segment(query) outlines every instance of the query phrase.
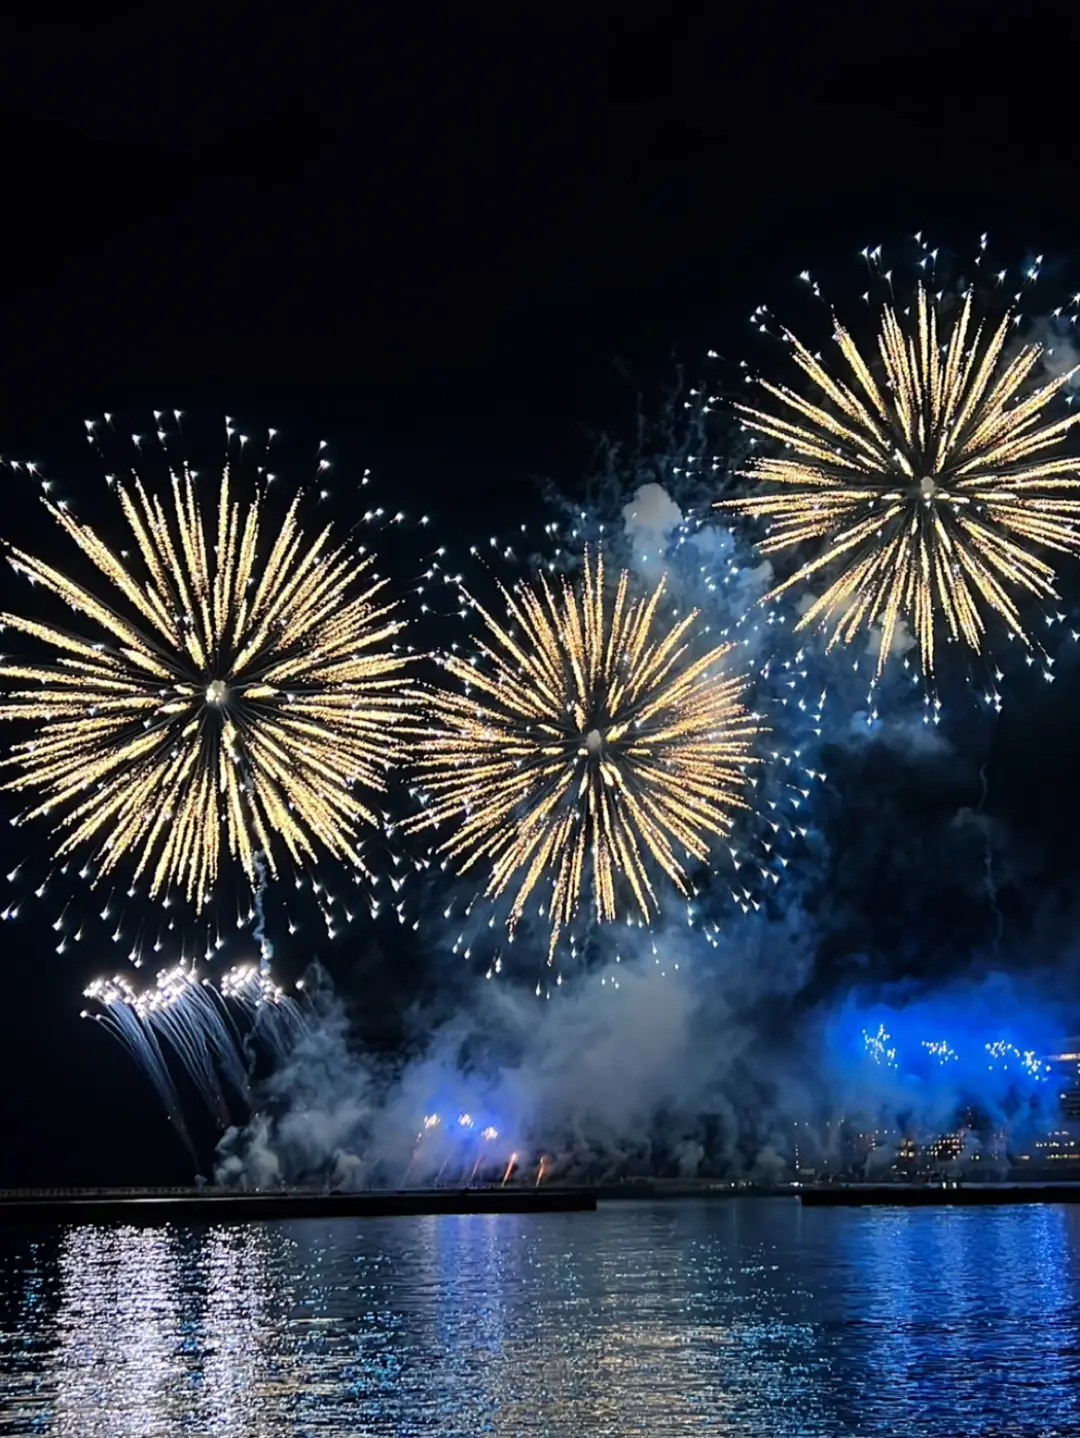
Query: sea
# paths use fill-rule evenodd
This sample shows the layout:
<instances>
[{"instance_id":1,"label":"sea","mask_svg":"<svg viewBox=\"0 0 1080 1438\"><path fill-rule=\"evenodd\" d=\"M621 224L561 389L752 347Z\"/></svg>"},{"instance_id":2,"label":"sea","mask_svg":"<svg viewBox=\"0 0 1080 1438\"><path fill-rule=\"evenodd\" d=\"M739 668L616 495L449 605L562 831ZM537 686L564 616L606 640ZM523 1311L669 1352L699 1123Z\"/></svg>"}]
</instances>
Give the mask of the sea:
<instances>
[{"instance_id":1,"label":"sea","mask_svg":"<svg viewBox=\"0 0 1080 1438\"><path fill-rule=\"evenodd\" d=\"M0 1229L0 1433L91 1438L163 1438L187 1434L266 1438L342 1435L543 1435L584 1438L709 1434L793 1438L1080 1434L1080 1207L1031 1206L990 1209L803 1209L794 1198L604 1203L596 1213L297 1221L218 1227Z\"/></svg>"}]
</instances>

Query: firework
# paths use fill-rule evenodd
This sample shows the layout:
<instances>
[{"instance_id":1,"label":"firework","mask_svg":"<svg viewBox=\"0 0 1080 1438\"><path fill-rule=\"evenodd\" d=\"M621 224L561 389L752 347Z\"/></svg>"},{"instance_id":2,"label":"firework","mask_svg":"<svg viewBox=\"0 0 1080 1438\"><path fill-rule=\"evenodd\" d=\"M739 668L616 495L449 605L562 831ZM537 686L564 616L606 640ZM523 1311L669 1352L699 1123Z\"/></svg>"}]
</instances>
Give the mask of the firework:
<instances>
[{"instance_id":1,"label":"firework","mask_svg":"<svg viewBox=\"0 0 1080 1438\"><path fill-rule=\"evenodd\" d=\"M83 1018L95 1018L106 1025L124 1045L149 1076L163 1103L170 1120L196 1164L199 1158L184 1119L179 1098L156 1032L147 1022L149 1006L127 978L122 975L109 979L94 980L83 995L101 1006L103 1014L95 1014L83 1009Z\"/></svg>"},{"instance_id":2,"label":"firework","mask_svg":"<svg viewBox=\"0 0 1080 1438\"><path fill-rule=\"evenodd\" d=\"M228 463L222 468L215 504L202 498L187 464L171 469L171 492L155 493L137 472L114 486L134 543L133 563L117 556L95 530L46 497L46 509L95 569L101 584L87 588L46 562L8 545L11 566L67 605L80 619L77 633L35 618L5 613L1 622L54 651L46 661L5 662L0 671L8 693L0 717L30 726L31 738L16 744L3 764L16 775L3 786L36 799L18 822L51 817L57 859L82 851L94 882L126 865L156 899L181 894L199 911L208 904L227 860L235 861L256 892L267 872L275 878L286 856L298 865L327 854L366 874L360 835L379 821L359 794L384 789L386 771L398 757L409 692L393 639L404 627L365 555L349 542L332 543L330 525L308 539L301 528L299 493L267 542L264 488L246 503L232 497Z\"/></svg>"},{"instance_id":3,"label":"firework","mask_svg":"<svg viewBox=\"0 0 1080 1438\"><path fill-rule=\"evenodd\" d=\"M277 1062L281 1062L306 1030L306 1017L300 1004L277 985L264 964L247 963L226 971L219 988L182 963L160 971L153 984L139 991L124 974L92 981L83 994L101 1008L101 1013L84 1012L84 1017L94 1017L123 1042L152 1080L185 1144L192 1147L169 1064L167 1052L187 1075L220 1128L231 1124L231 1105L237 1098L245 1106L250 1103L250 1083L254 1044L264 1049ZM229 1005L239 1011L240 1025L234 1021Z\"/></svg>"},{"instance_id":4,"label":"firework","mask_svg":"<svg viewBox=\"0 0 1080 1438\"><path fill-rule=\"evenodd\" d=\"M725 672L726 644L692 658L699 612L693 610L669 627L660 620L665 580L648 596L631 599L629 573L621 572L613 595L606 591L603 558L586 552L582 585L519 582L512 592L501 588L510 622L501 623L473 602L486 629L477 664L452 655L444 666L465 692L442 688L428 692L430 718L416 763L428 808L409 824L412 829L457 826L440 850L463 871L481 865L489 868L488 897L514 891L508 922L512 934L532 893L549 884L550 964L561 933L573 921L589 889L599 921L613 921L622 889L645 922L659 909L649 870L651 859L684 895L691 891L680 853L704 862L712 839L730 832L734 813L740 807L758 723L743 705L744 681Z\"/></svg>"},{"instance_id":5,"label":"firework","mask_svg":"<svg viewBox=\"0 0 1080 1438\"><path fill-rule=\"evenodd\" d=\"M753 459L742 475L769 486L769 492L720 501L719 507L765 518L770 523L760 550L768 556L809 542L815 553L766 598L770 599L826 570L830 581L801 617L800 628L820 624L830 629L829 648L872 626L880 627L879 677L900 622L912 626L925 676L933 676L938 633L981 651L990 610L1030 646L1017 606L1018 596L1055 597L1054 569L1038 551L1075 552L1080 548L1080 500L1067 497L1080 487L1077 461L1060 450L1079 414L1057 416L1050 406L1076 371L1033 385L1043 348L1035 343L1005 346L1015 315L1008 310L995 326L976 320L974 290L959 297L953 319L920 283L911 306L901 314L893 302L882 306L876 336L877 360L870 359L836 320L834 337L848 374L840 377L791 333L784 332L797 364L819 394L807 399L786 386L760 381L778 409L737 406L748 429L782 443L780 454Z\"/></svg>"},{"instance_id":6,"label":"firework","mask_svg":"<svg viewBox=\"0 0 1080 1438\"><path fill-rule=\"evenodd\" d=\"M1035 1049L1018 1047L1007 1039L998 1039L980 1043L972 1040L962 1052L946 1039L923 1040L917 1046L925 1058L935 1060L940 1067L959 1063L965 1058L969 1072L975 1064L991 1072L1018 1072L1037 1082L1044 1082L1051 1067ZM862 1040L865 1052L877 1065L895 1069L900 1067L901 1060L898 1044L883 1023L874 1031L863 1029ZM918 1055L908 1061L917 1062Z\"/></svg>"},{"instance_id":7,"label":"firework","mask_svg":"<svg viewBox=\"0 0 1080 1438\"><path fill-rule=\"evenodd\" d=\"M308 1021L304 1009L298 1001L288 995L273 979L264 959L259 964L251 963L235 966L223 976L219 990L221 1000L231 1002L239 1008L252 1033L277 1063L283 1062L298 1040L308 1031ZM297 983L297 988L303 995L303 980Z\"/></svg>"}]
</instances>

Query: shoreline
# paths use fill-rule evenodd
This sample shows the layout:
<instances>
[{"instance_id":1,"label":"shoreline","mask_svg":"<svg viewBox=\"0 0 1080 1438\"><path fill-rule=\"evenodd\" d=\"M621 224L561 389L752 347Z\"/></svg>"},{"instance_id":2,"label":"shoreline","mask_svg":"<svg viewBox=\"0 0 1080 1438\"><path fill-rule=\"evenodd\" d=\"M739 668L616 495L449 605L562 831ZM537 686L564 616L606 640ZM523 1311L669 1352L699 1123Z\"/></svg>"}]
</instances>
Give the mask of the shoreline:
<instances>
[{"instance_id":1,"label":"shoreline","mask_svg":"<svg viewBox=\"0 0 1080 1438\"><path fill-rule=\"evenodd\" d=\"M1080 1181L978 1183L961 1181L760 1185L654 1180L588 1187L485 1187L335 1192L299 1188L259 1192L190 1187L0 1190L0 1225L87 1224L153 1226L174 1223L209 1225L286 1220L413 1216L595 1212L599 1204L650 1203L796 1198L802 1206L823 1208L979 1206L1040 1204L1080 1204Z\"/></svg>"},{"instance_id":2,"label":"shoreline","mask_svg":"<svg viewBox=\"0 0 1080 1438\"><path fill-rule=\"evenodd\" d=\"M0 1224L96 1224L152 1226L170 1223L214 1224L309 1219L442 1215L595 1212L598 1201L594 1190L550 1187L537 1189L490 1188L364 1191L350 1193L298 1191L209 1193L204 1190L30 1191L0 1195Z\"/></svg>"},{"instance_id":3,"label":"shoreline","mask_svg":"<svg viewBox=\"0 0 1080 1438\"><path fill-rule=\"evenodd\" d=\"M839 1185L805 1189L800 1194L800 1202L807 1207L887 1207L988 1206L1034 1204L1080 1204L1080 1182L1011 1183L985 1184L956 1182L929 1184L913 1184Z\"/></svg>"}]
</instances>

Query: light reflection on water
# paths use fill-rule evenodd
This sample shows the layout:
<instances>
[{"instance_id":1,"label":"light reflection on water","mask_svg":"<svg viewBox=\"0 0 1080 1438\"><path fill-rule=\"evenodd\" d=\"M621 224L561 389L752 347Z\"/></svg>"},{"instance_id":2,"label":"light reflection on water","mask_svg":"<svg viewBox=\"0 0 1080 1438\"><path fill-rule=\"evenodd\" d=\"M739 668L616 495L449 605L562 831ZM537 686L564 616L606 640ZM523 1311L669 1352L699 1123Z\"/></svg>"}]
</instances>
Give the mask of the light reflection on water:
<instances>
[{"instance_id":1,"label":"light reflection on water","mask_svg":"<svg viewBox=\"0 0 1080 1438\"><path fill-rule=\"evenodd\" d=\"M607 1205L596 1215L482 1216L270 1224L221 1229L0 1231L0 1433L100 1438L162 1438L170 1434L283 1435L565 1435L569 1438L658 1438L697 1432L782 1438L1080 1434L1080 1209L804 1211L788 1200Z\"/></svg>"}]
</instances>

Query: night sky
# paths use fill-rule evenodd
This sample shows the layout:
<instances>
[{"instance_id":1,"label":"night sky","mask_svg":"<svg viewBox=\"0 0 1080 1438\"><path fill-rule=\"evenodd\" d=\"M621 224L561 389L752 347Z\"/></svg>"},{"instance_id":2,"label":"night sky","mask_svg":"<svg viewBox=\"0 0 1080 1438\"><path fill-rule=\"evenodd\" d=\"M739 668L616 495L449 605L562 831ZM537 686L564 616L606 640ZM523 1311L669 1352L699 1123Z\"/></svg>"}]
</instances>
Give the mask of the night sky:
<instances>
[{"instance_id":1,"label":"night sky","mask_svg":"<svg viewBox=\"0 0 1080 1438\"><path fill-rule=\"evenodd\" d=\"M162 407L241 414L321 435L456 538L541 516L541 480L576 494L597 432L617 435L630 424L639 393L661 388L674 360L695 361L709 345L736 356L748 346L747 315L760 300L779 300L796 274L922 227L966 244L986 229L1009 255L1037 250L1067 271L1078 263L1076 124L1045 50L1027 75L1015 32L988 12L974 24L907 17L891 30L868 6L834 6L829 21L698 22L509 22L501 11L483 28L454 6L436 23L412 7L370 24L270 19L266 6L113 6L112 18L83 23L0 21L0 126L6 262L0 268L0 452L62 470L88 414ZM186 1180L190 1169L151 1092L120 1049L78 1018L81 985L102 963L56 956L44 916L0 929L5 1001L0 1008L0 1183ZM949 949L986 943L985 925L950 890L950 849L936 866L925 859L948 816L979 801L978 779L947 767L910 784L855 772L824 814L837 864L825 904L844 911L820 964L841 966L880 938L898 972L947 963ZM1001 838L998 875L1006 945L1013 957L1066 949L1076 907L1079 677L1077 671L1007 709L992 739L988 807ZM34 497L4 475L3 537L17 541L35 524ZM865 843L867 806L889 813L880 851ZM920 855L909 862L895 835L907 832Z\"/></svg>"}]
</instances>

